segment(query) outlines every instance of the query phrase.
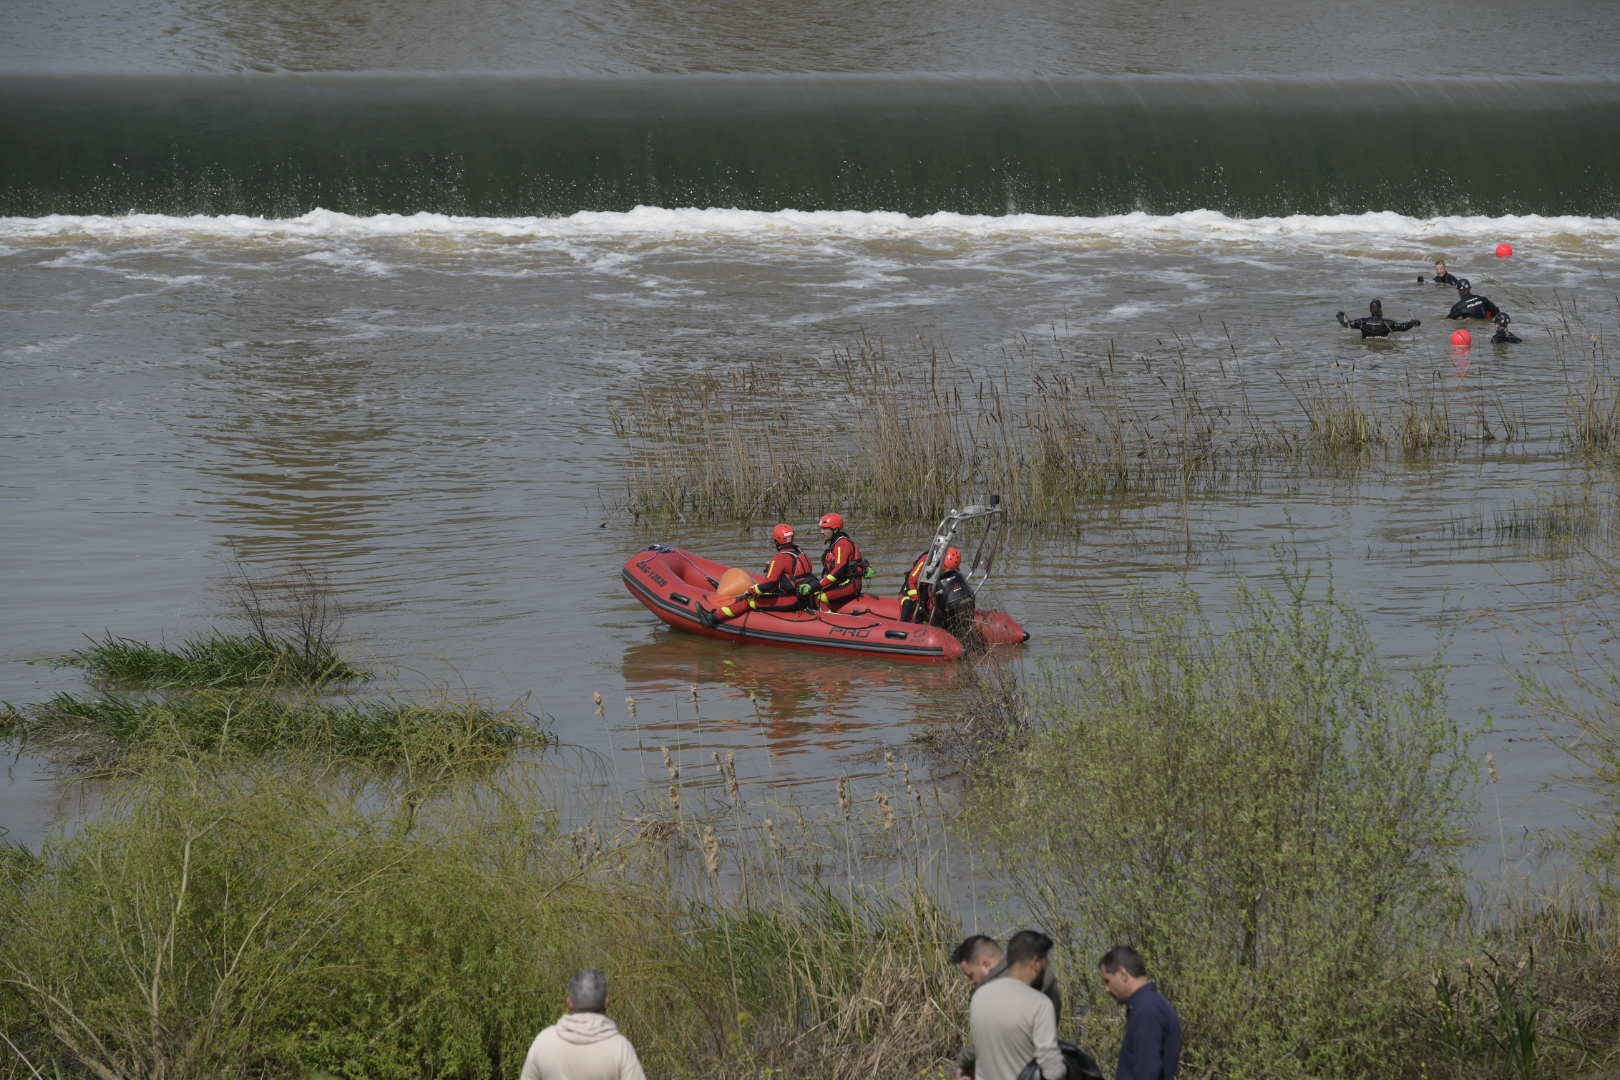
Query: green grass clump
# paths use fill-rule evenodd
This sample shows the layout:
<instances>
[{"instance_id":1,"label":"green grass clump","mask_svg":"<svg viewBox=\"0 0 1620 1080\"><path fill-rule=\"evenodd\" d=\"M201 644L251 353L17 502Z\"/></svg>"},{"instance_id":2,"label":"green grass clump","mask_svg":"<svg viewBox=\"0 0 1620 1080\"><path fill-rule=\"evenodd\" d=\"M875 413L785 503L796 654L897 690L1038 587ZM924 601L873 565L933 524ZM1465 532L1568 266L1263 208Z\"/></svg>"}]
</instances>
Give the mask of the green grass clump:
<instances>
[{"instance_id":1,"label":"green grass clump","mask_svg":"<svg viewBox=\"0 0 1620 1080\"><path fill-rule=\"evenodd\" d=\"M215 631L203 637L189 639L177 649L167 649L110 633L88 646L65 655L59 662L86 670L92 679L107 686L136 688L301 685L315 686L369 680L373 675L342 658L326 642L309 649L289 641L250 633L228 634Z\"/></svg>"},{"instance_id":2,"label":"green grass clump","mask_svg":"<svg viewBox=\"0 0 1620 1080\"><path fill-rule=\"evenodd\" d=\"M477 703L329 702L284 698L262 693L204 690L145 697L118 695L84 699L65 693L13 712L24 746L63 758L76 767L97 771L115 770L127 761L185 757L201 752L229 756L295 755L388 771L409 770L430 776L471 775L507 760L514 750L549 745L553 738L530 717L511 710L493 711Z\"/></svg>"}]
</instances>

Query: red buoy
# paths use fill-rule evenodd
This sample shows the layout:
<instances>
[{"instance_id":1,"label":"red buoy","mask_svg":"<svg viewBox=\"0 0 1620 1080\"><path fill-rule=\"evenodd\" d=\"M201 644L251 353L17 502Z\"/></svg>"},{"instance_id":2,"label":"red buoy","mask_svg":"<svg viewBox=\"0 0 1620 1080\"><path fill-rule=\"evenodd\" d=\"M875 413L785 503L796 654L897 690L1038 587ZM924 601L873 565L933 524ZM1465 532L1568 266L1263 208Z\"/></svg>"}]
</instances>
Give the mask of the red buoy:
<instances>
[{"instance_id":1,"label":"red buoy","mask_svg":"<svg viewBox=\"0 0 1620 1080\"><path fill-rule=\"evenodd\" d=\"M1459 328L1452 333L1450 340L1454 346L1467 347L1471 345L1472 337L1470 330Z\"/></svg>"},{"instance_id":2,"label":"red buoy","mask_svg":"<svg viewBox=\"0 0 1620 1080\"><path fill-rule=\"evenodd\" d=\"M1498 244L1494 252L1498 258L1506 258L1514 255L1514 247L1509 243L1504 242Z\"/></svg>"}]
</instances>

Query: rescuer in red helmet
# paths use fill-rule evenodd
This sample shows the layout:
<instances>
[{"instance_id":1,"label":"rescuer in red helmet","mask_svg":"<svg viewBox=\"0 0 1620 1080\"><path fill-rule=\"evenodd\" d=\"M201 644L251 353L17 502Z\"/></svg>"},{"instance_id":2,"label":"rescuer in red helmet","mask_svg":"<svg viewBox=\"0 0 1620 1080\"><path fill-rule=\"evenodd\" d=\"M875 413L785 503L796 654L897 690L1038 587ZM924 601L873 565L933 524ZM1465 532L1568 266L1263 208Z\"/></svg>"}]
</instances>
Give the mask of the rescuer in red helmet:
<instances>
[{"instance_id":1,"label":"rescuer in red helmet","mask_svg":"<svg viewBox=\"0 0 1620 1080\"><path fill-rule=\"evenodd\" d=\"M901 620L909 622L928 623L931 616L934 585L923 579L931 552L926 550L919 555L906 576L901 591ZM958 548L952 547L946 550L940 566L945 573L958 572L961 561L961 553ZM939 579L944 581L944 573Z\"/></svg>"},{"instance_id":2,"label":"rescuer in red helmet","mask_svg":"<svg viewBox=\"0 0 1620 1080\"><path fill-rule=\"evenodd\" d=\"M825 513L818 522L826 545L822 558L822 575L819 582L817 598L823 606L831 608L845 601L861 595L865 578L869 572L869 566L855 543L844 530L845 523L841 513Z\"/></svg>"},{"instance_id":3,"label":"rescuer in red helmet","mask_svg":"<svg viewBox=\"0 0 1620 1080\"><path fill-rule=\"evenodd\" d=\"M795 531L791 525L783 523L775 526L771 535L777 549L760 581L736 599L712 612L699 606L698 615L705 626L712 627L753 610L793 610L806 605L814 582L812 564L796 543Z\"/></svg>"}]
</instances>

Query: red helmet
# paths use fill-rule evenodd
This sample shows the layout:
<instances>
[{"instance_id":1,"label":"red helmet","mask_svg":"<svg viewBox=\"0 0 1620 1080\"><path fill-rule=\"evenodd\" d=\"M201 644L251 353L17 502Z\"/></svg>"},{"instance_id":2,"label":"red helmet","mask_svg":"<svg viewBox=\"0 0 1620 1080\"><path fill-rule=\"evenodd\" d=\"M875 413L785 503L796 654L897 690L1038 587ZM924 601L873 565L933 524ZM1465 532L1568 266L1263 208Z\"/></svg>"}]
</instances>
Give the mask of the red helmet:
<instances>
[{"instance_id":1,"label":"red helmet","mask_svg":"<svg viewBox=\"0 0 1620 1080\"><path fill-rule=\"evenodd\" d=\"M791 525L784 523L775 525L771 534L773 541L779 546L793 543L795 538L795 531Z\"/></svg>"},{"instance_id":2,"label":"red helmet","mask_svg":"<svg viewBox=\"0 0 1620 1080\"><path fill-rule=\"evenodd\" d=\"M942 564L944 569L949 570L956 570L960 567L962 555L960 549L953 547L949 547L945 553Z\"/></svg>"},{"instance_id":3,"label":"red helmet","mask_svg":"<svg viewBox=\"0 0 1620 1080\"><path fill-rule=\"evenodd\" d=\"M819 521L819 527L825 529L842 530L846 524L841 514L833 512L822 515Z\"/></svg>"}]
</instances>

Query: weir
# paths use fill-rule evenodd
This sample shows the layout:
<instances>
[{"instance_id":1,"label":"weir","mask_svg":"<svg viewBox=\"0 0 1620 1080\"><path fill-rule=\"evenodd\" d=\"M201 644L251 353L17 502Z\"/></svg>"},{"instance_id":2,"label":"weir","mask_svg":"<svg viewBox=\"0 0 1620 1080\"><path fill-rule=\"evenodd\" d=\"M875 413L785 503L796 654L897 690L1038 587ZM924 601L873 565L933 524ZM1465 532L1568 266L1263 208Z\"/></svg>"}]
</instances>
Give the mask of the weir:
<instances>
[{"instance_id":1,"label":"weir","mask_svg":"<svg viewBox=\"0 0 1620 1080\"><path fill-rule=\"evenodd\" d=\"M496 216L552 215L653 206L1081 215L1214 209L1241 216L1336 213L1620 215L1620 82L1540 79L1386 81L1157 76L1048 80L899 76L660 76L613 78L356 74L197 76L17 76L0 78L0 214L243 214L284 217L322 208L356 214L431 212Z\"/></svg>"}]
</instances>

